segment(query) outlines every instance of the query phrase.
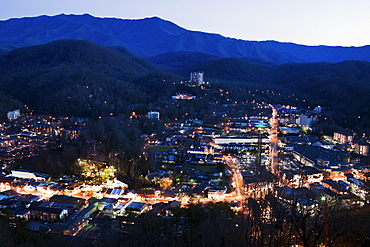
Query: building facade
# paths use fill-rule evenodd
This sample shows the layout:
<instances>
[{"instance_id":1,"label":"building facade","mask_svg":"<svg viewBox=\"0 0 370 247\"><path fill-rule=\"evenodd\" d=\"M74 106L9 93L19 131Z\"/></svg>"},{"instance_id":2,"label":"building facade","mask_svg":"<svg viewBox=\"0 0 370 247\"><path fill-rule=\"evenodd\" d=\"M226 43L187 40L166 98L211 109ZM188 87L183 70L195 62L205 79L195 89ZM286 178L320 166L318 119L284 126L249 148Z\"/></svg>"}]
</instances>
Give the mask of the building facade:
<instances>
[{"instance_id":1,"label":"building facade","mask_svg":"<svg viewBox=\"0 0 370 247\"><path fill-rule=\"evenodd\" d=\"M17 110L9 111L7 114L8 119L10 120L18 118L20 115L20 111L19 109Z\"/></svg>"},{"instance_id":2,"label":"building facade","mask_svg":"<svg viewBox=\"0 0 370 247\"><path fill-rule=\"evenodd\" d=\"M340 132L334 132L334 134L333 139L341 144L351 143L353 140L353 135L349 134L350 133Z\"/></svg>"},{"instance_id":3,"label":"building facade","mask_svg":"<svg viewBox=\"0 0 370 247\"><path fill-rule=\"evenodd\" d=\"M160 113L156 111L150 111L152 112L148 112L148 118L151 119L155 119L159 120L160 116Z\"/></svg>"},{"instance_id":4,"label":"building facade","mask_svg":"<svg viewBox=\"0 0 370 247\"><path fill-rule=\"evenodd\" d=\"M203 71L200 71L196 72L191 72L190 75L190 83L198 85L204 84L204 73Z\"/></svg>"}]
</instances>

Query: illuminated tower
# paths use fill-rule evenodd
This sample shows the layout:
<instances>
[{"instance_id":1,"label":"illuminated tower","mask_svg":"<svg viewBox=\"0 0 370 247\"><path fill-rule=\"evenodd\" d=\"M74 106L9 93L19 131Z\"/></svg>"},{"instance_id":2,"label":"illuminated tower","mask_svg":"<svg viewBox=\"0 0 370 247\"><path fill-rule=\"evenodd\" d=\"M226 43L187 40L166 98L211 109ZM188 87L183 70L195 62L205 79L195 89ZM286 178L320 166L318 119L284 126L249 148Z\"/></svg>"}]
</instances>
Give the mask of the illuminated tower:
<instances>
[{"instance_id":1,"label":"illuminated tower","mask_svg":"<svg viewBox=\"0 0 370 247\"><path fill-rule=\"evenodd\" d=\"M258 148L257 165L257 174L260 174L261 169L262 153L262 131L268 126L261 122L258 123L253 126L258 129Z\"/></svg>"},{"instance_id":2,"label":"illuminated tower","mask_svg":"<svg viewBox=\"0 0 370 247\"><path fill-rule=\"evenodd\" d=\"M270 168L271 172L275 174L275 176L278 172L278 156L277 152L278 134L279 122L278 117L278 113L275 107L273 107L272 110L272 117L270 120L271 129L270 138L270 158L271 164Z\"/></svg>"}]
</instances>

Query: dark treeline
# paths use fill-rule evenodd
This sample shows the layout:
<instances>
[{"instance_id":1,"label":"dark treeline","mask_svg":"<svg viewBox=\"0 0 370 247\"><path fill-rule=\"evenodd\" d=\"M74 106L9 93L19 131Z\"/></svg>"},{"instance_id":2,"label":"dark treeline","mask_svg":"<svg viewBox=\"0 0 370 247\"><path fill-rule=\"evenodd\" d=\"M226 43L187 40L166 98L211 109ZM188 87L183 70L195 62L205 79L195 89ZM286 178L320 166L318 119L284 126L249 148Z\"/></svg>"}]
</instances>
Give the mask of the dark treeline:
<instances>
[{"instance_id":1,"label":"dark treeline","mask_svg":"<svg viewBox=\"0 0 370 247\"><path fill-rule=\"evenodd\" d=\"M186 208L175 209L173 217L162 217L151 214L144 214L135 219L133 227L125 225L124 227L126 234L111 233L110 237L102 237L103 246L125 246L129 244L133 246L248 246L286 246L299 245L307 247L323 245L330 246L367 246L368 242L367 236L370 229L370 225L366 220L369 216L368 208L353 211L339 210L337 205L330 205L326 212L324 203L312 209L301 206L297 206L296 202L283 205L277 201L273 195L264 200L250 198L247 203L244 214L240 214L230 209L229 204L220 202L205 204L191 204Z\"/></svg>"},{"instance_id":2,"label":"dark treeline","mask_svg":"<svg viewBox=\"0 0 370 247\"><path fill-rule=\"evenodd\" d=\"M40 233L28 230L25 222L20 219L13 219L10 211L1 217L0 224L2 240L0 246L114 246L240 246L287 246L298 245L306 247L323 246L368 246L369 240L365 237L369 234L370 226L366 219L370 216L368 207L353 211L339 210L336 205L330 205L326 208L325 204L312 208L306 208L297 206L296 202L285 205L277 202L273 195L264 200L250 198L246 205L244 215L234 212L227 203L190 204L187 208L176 208L171 217L163 217L148 213L137 217L131 214L125 217L124 222L131 221L135 224L124 224L118 220L113 223L113 227L108 228L98 237L94 240L78 238L67 238L61 235L48 232L41 229ZM16 228L5 227L10 221Z\"/></svg>"}]
</instances>

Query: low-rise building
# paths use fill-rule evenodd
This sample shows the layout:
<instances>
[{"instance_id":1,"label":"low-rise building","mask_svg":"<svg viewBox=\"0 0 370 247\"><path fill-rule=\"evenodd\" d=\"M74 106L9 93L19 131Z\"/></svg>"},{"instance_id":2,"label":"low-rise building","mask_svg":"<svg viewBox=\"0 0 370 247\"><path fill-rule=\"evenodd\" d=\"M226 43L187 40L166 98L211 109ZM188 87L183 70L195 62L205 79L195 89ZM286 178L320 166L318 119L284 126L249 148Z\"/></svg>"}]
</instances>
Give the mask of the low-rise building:
<instances>
[{"instance_id":1,"label":"low-rise building","mask_svg":"<svg viewBox=\"0 0 370 247\"><path fill-rule=\"evenodd\" d=\"M324 178L323 172L313 167L301 167L300 169L302 173L303 179L305 182L309 184L313 183L317 183L321 182Z\"/></svg>"},{"instance_id":2,"label":"low-rise building","mask_svg":"<svg viewBox=\"0 0 370 247\"><path fill-rule=\"evenodd\" d=\"M369 154L370 144L368 142L364 141L355 141L354 143L354 147L357 153L361 155L368 156Z\"/></svg>"},{"instance_id":3,"label":"low-rise building","mask_svg":"<svg viewBox=\"0 0 370 247\"><path fill-rule=\"evenodd\" d=\"M353 140L353 135L345 132L341 132L341 131L339 132L334 132L333 139L334 140L340 143L341 144L351 143Z\"/></svg>"},{"instance_id":4,"label":"low-rise building","mask_svg":"<svg viewBox=\"0 0 370 247\"><path fill-rule=\"evenodd\" d=\"M147 189L142 189L137 191L137 196L139 196L145 198L154 198L159 196L160 192L160 190L159 189L149 188Z\"/></svg>"},{"instance_id":5,"label":"low-rise building","mask_svg":"<svg viewBox=\"0 0 370 247\"><path fill-rule=\"evenodd\" d=\"M140 202L136 202L132 201L126 207L126 212L130 212L138 214L141 214L149 210L148 204Z\"/></svg>"},{"instance_id":6,"label":"low-rise building","mask_svg":"<svg viewBox=\"0 0 370 247\"><path fill-rule=\"evenodd\" d=\"M191 100L196 98L197 97L190 94L191 93L181 92L177 92L173 97L172 95L172 99L181 100Z\"/></svg>"},{"instance_id":7,"label":"low-rise building","mask_svg":"<svg viewBox=\"0 0 370 247\"><path fill-rule=\"evenodd\" d=\"M225 199L227 188L223 186L212 186L208 188L208 198L215 200L221 200Z\"/></svg>"},{"instance_id":8,"label":"low-rise building","mask_svg":"<svg viewBox=\"0 0 370 247\"><path fill-rule=\"evenodd\" d=\"M297 125L301 126L302 127L310 127L313 122L317 121L317 115L311 115L301 114L297 119Z\"/></svg>"},{"instance_id":9,"label":"low-rise building","mask_svg":"<svg viewBox=\"0 0 370 247\"><path fill-rule=\"evenodd\" d=\"M160 113L156 111L150 111L152 112L148 112L148 118L151 119L155 119L159 120L160 116Z\"/></svg>"},{"instance_id":10,"label":"low-rise building","mask_svg":"<svg viewBox=\"0 0 370 247\"><path fill-rule=\"evenodd\" d=\"M307 166L311 166L316 168L322 171L331 172L341 172L351 170L352 166L346 162L343 161L339 158L331 153L327 150L322 148L308 145L297 145L294 147L293 154L294 158L304 165Z\"/></svg>"},{"instance_id":11,"label":"low-rise building","mask_svg":"<svg viewBox=\"0 0 370 247\"><path fill-rule=\"evenodd\" d=\"M35 172L30 171L26 170L16 169L18 170L11 170L11 174L7 176L12 177L18 178L31 179L37 181L44 181L49 178L49 175Z\"/></svg>"},{"instance_id":12,"label":"low-rise building","mask_svg":"<svg viewBox=\"0 0 370 247\"><path fill-rule=\"evenodd\" d=\"M30 214L30 218L41 219L39 220L50 221L62 221L66 219L68 215L68 210L61 205L59 204L54 203L54 202L45 201L43 202L34 202L29 206Z\"/></svg>"},{"instance_id":13,"label":"low-rise building","mask_svg":"<svg viewBox=\"0 0 370 247\"><path fill-rule=\"evenodd\" d=\"M347 186L341 183L335 181L331 179L325 179L327 180L323 180L322 183L324 186L334 191L335 193L343 195L350 194L350 192L347 187Z\"/></svg>"}]
</instances>

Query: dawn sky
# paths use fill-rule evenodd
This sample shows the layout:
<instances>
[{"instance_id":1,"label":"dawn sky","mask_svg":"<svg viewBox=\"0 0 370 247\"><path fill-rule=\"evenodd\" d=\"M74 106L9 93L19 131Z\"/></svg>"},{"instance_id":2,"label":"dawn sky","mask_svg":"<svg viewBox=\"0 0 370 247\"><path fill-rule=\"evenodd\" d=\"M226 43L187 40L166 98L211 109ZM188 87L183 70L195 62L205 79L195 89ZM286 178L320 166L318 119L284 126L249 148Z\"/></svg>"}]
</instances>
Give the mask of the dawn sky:
<instances>
[{"instance_id":1,"label":"dawn sky","mask_svg":"<svg viewBox=\"0 0 370 247\"><path fill-rule=\"evenodd\" d=\"M138 19L146 17L157 16L173 22L186 29L220 34L224 36L248 40L274 40L282 42L290 42L308 45L326 45L357 46L370 45L370 15L368 11L370 7L370 0L357 0L351 1L335 0L246 0L157 0L55 0L1 0L0 16L1 20L42 15L54 15L62 13L69 14L80 14L87 13L99 17L113 17L125 19Z\"/></svg>"}]
</instances>

